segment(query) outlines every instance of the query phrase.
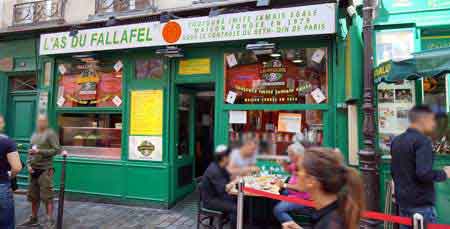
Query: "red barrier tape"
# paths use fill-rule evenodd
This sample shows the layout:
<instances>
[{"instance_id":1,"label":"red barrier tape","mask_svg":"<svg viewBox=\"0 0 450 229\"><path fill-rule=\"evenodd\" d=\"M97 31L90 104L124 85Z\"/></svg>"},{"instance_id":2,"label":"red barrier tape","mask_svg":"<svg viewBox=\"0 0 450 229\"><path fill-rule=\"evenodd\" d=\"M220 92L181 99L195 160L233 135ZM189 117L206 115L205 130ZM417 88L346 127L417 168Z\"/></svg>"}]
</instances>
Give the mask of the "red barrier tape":
<instances>
[{"instance_id":1,"label":"red barrier tape","mask_svg":"<svg viewBox=\"0 0 450 229\"><path fill-rule=\"evenodd\" d=\"M255 189L247 187L244 187L244 192L255 195L272 199L289 202L301 205L310 207L314 207L314 203L312 201L296 198L280 195L275 194ZM403 217L392 215L376 212L366 211L362 214L364 218L376 220L380 221L384 221L403 225L412 226L412 220L407 217ZM450 229L450 225L434 224L430 224L426 226L429 229Z\"/></svg>"}]
</instances>

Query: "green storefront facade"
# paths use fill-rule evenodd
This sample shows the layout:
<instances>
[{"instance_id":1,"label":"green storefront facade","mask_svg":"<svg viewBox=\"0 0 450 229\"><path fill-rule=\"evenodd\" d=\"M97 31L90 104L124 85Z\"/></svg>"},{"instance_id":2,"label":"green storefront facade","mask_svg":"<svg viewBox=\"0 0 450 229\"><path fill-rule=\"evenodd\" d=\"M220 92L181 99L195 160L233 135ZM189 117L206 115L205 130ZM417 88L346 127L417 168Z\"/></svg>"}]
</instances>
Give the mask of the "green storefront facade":
<instances>
[{"instance_id":1,"label":"green storefront facade","mask_svg":"<svg viewBox=\"0 0 450 229\"><path fill-rule=\"evenodd\" d=\"M437 48L450 47L450 2L435 0L426 1L416 0L381 0L379 4L374 30L375 64L377 65L391 59L400 60L408 57L410 53ZM390 162L388 153L389 141L406 127L407 123L398 120L404 120L402 112L415 104L432 104L437 106L448 113L450 108L449 99L449 82L450 78L446 76L438 79L423 79L396 85L381 84L377 85L379 144L380 150L383 154L380 174L381 178L380 182L382 193L381 206L385 206L385 198L387 183L390 179ZM437 193L437 209L440 223L449 224L450 207L450 183L447 181L436 185ZM437 154L435 161L435 168L442 168L450 163L450 154ZM391 115L398 117L390 120ZM402 123L397 125L391 123Z\"/></svg>"},{"instance_id":2,"label":"green storefront facade","mask_svg":"<svg viewBox=\"0 0 450 229\"><path fill-rule=\"evenodd\" d=\"M29 137L34 128L36 114L48 114L51 125L61 136L61 143L68 152L66 190L69 195L101 199L114 202L171 206L195 189L195 178L201 174L210 160L214 145L226 144L236 145L246 134L266 143L259 164L267 171L277 170L274 163L284 152L296 129L306 134L312 143L341 148L350 163L355 163L356 152L352 146L361 142L360 125L349 125L349 122L361 124L360 107L362 80L362 57L361 18L357 15L350 17L332 1L318 1L323 4L289 7L268 11L257 9L251 12L200 18L178 19L167 23L153 22L104 28L85 28L70 36L68 30L57 33L50 32L28 40L4 39L0 42L0 95L0 112L7 116L7 133L18 142L22 160L26 159ZM245 33L233 38L233 32L216 35L201 28L219 23L225 30L251 24L253 20L263 20L266 15L271 24L260 32ZM58 187L62 157L56 156L55 161L55 186ZM167 53L166 45L177 45L176 53ZM20 175L20 184L26 187L27 181L25 172ZM283 28L268 33L267 27L283 25ZM167 57L182 53L184 57L172 58ZM169 24L173 25L168 32L163 28ZM36 77L35 83L30 83L32 74ZM176 36L179 32L183 30L181 38ZM208 34L203 37L194 34ZM350 116L350 106L354 107Z\"/></svg>"}]
</instances>

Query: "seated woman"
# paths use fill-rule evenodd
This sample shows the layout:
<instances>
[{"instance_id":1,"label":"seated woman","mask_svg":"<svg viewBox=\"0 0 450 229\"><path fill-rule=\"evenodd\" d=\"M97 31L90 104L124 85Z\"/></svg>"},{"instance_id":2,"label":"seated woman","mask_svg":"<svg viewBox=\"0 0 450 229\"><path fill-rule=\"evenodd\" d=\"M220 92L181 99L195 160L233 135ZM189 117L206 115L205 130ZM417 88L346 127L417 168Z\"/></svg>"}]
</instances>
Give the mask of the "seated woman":
<instances>
[{"instance_id":1,"label":"seated woman","mask_svg":"<svg viewBox=\"0 0 450 229\"><path fill-rule=\"evenodd\" d=\"M285 171L290 172L291 176L287 184L282 181L279 181L278 184L282 190L281 194L286 196L304 199L309 199L308 193L303 192L299 191L297 183L298 182L297 175L297 164L299 160L303 155L305 150L302 144L298 143L294 143L289 146L287 150L288 156L290 160L290 163L280 161L279 163L284 167ZM282 225L293 222L293 220L289 213L294 211L309 215L312 209L308 207L303 206L288 202L282 201L275 206L273 211L276 218Z\"/></svg>"},{"instance_id":2,"label":"seated woman","mask_svg":"<svg viewBox=\"0 0 450 229\"><path fill-rule=\"evenodd\" d=\"M364 208L364 194L363 183L357 171L344 165L342 154L337 149L319 148L311 148L305 151L305 155L298 160L298 177L302 182L298 182L299 189L310 194L315 206L315 211L312 217L313 229L355 229L359 228L359 223L362 212ZM301 227L294 222L283 224L283 229L301 229Z\"/></svg>"}]
</instances>

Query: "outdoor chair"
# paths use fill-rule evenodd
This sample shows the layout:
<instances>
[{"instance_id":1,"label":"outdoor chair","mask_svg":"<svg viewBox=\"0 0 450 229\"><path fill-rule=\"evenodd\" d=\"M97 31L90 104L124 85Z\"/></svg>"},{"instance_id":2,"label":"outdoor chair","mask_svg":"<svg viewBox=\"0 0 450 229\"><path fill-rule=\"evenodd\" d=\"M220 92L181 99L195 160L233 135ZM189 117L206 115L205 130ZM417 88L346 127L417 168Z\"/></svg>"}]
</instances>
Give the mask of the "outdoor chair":
<instances>
[{"instance_id":1,"label":"outdoor chair","mask_svg":"<svg viewBox=\"0 0 450 229\"><path fill-rule=\"evenodd\" d=\"M198 206L197 221L197 229L203 228L216 229L223 229L224 227L228 222L228 218L225 213L224 213L220 211L209 209L203 206L203 200L202 196L201 183L200 183L197 190L198 190L199 194ZM216 219L218 220L217 223L217 228L215 225Z\"/></svg>"}]
</instances>

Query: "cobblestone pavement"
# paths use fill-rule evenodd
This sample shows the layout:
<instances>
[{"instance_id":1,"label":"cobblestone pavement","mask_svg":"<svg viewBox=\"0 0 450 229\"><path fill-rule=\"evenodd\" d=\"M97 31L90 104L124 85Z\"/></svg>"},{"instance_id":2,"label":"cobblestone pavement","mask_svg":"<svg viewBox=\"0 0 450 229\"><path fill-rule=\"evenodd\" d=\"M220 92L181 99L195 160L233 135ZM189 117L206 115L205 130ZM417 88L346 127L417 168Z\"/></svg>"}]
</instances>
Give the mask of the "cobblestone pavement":
<instances>
[{"instance_id":1,"label":"cobblestone pavement","mask_svg":"<svg viewBox=\"0 0 450 229\"><path fill-rule=\"evenodd\" d=\"M65 201L64 221L63 229L114 229L118 228L122 229L156 229L160 228L177 229L185 229L196 228L196 209L195 205L196 201L194 194L182 201L173 208L169 210L138 207L132 207L120 205L106 204L87 202L69 201ZM26 201L26 197L22 195L15 195L16 217L16 221L18 225L28 218L31 212L29 203ZM43 206L41 206L39 219L45 219ZM19 229L24 227L16 227ZM56 214L56 207L55 208L55 216Z\"/></svg>"}]
</instances>

